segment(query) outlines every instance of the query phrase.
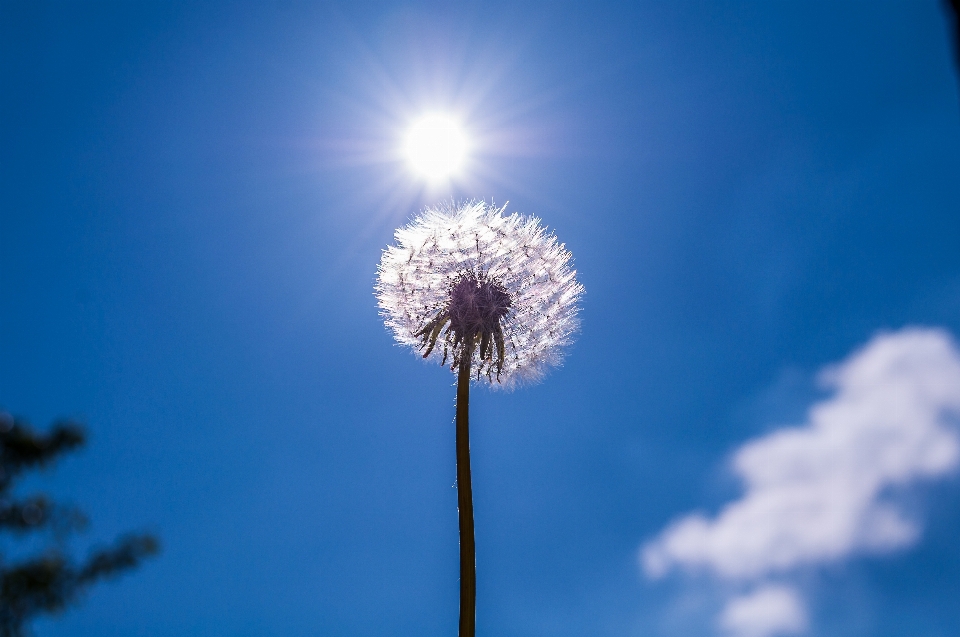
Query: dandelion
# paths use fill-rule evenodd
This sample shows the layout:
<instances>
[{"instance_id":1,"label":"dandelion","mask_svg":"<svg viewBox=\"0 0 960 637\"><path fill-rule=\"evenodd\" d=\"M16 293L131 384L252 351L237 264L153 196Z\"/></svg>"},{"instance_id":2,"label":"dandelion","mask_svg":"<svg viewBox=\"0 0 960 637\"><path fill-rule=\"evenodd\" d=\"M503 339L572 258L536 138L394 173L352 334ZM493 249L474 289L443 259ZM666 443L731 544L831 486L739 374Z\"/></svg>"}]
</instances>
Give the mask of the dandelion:
<instances>
[{"instance_id":1,"label":"dandelion","mask_svg":"<svg viewBox=\"0 0 960 637\"><path fill-rule=\"evenodd\" d=\"M473 637L475 625L475 555L468 416L470 382L475 382L502 389L540 380L549 367L561 364L563 350L579 327L577 304L584 290L570 265L572 255L533 217L525 217L482 202L473 202L426 210L410 224L396 231L396 244L385 249L378 270L377 295L383 318L399 343L409 346L424 358L437 361L457 374L456 432L458 502L460 519L460 568L461 574L460 637Z\"/></svg>"}]
</instances>

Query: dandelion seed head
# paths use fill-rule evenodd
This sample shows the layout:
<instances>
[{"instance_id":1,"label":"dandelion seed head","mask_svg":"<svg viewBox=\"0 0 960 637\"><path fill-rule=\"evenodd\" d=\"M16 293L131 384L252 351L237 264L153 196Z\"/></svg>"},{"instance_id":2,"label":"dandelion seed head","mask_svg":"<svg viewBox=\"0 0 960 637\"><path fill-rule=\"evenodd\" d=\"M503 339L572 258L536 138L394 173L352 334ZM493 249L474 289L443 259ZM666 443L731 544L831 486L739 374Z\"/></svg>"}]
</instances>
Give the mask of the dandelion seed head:
<instances>
[{"instance_id":1,"label":"dandelion seed head","mask_svg":"<svg viewBox=\"0 0 960 637\"><path fill-rule=\"evenodd\" d=\"M411 222L396 231L396 243L384 250L378 270L376 292L382 316L398 342L456 371L463 355L469 352L474 380L484 380L500 388L539 380L549 367L561 364L563 350L579 328L578 303L583 291L571 266L571 253L533 217L525 217L480 201L427 209Z\"/></svg>"}]
</instances>

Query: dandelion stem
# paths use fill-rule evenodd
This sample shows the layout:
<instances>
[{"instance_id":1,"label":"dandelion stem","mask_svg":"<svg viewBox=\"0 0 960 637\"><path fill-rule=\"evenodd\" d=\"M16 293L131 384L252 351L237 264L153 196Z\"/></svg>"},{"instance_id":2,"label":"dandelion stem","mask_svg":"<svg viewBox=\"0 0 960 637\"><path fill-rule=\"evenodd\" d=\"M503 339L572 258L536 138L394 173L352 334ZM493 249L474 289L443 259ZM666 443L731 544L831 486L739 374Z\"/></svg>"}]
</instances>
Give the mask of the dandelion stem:
<instances>
[{"instance_id":1,"label":"dandelion stem","mask_svg":"<svg viewBox=\"0 0 960 637\"><path fill-rule=\"evenodd\" d=\"M469 403L470 371L473 347L473 337L467 337L460 359L458 374L456 408L456 445L460 548L460 604L459 637L474 637L476 616L476 571L475 540L469 441Z\"/></svg>"}]
</instances>

